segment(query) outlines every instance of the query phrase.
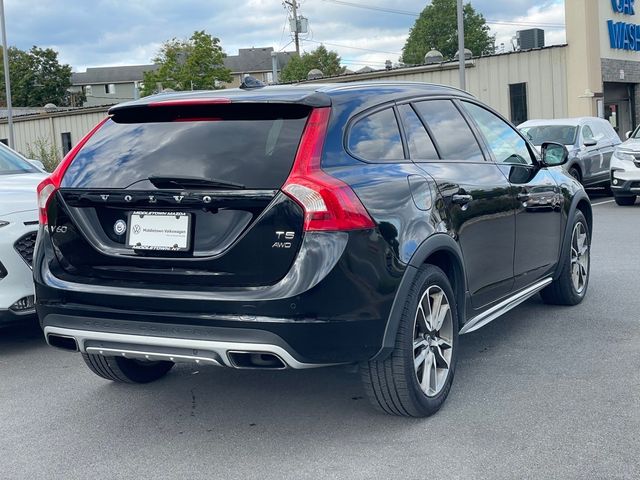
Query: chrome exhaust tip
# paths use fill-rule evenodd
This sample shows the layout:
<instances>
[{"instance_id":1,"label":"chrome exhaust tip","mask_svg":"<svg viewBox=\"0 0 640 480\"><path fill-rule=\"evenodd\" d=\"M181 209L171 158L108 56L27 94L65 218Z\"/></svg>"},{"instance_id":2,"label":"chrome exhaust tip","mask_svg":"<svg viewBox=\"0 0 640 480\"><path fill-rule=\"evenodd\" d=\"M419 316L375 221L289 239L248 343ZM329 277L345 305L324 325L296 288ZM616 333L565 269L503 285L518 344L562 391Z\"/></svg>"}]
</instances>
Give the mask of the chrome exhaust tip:
<instances>
[{"instance_id":1,"label":"chrome exhaust tip","mask_svg":"<svg viewBox=\"0 0 640 480\"><path fill-rule=\"evenodd\" d=\"M269 352L234 351L228 351L227 355L232 366L238 369L261 369L280 370L288 368L286 364L279 356Z\"/></svg>"}]
</instances>

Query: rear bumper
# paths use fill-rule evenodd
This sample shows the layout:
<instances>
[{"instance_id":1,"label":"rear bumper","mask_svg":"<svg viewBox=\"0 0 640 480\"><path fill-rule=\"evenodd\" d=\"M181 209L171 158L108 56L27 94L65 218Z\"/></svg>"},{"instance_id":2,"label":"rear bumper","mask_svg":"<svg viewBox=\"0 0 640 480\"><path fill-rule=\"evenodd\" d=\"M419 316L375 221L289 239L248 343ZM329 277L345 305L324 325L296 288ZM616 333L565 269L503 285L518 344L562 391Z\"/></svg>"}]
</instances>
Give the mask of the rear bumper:
<instances>
[{"instance_id":1,"label":"rear bumper","mask_svg":"<svg viewBox=\"0 0 640 480\"><path fill-rule=\"evenodd\" d=\"M44 330L46 341L56 347L56 339L74 340L70 343L63 343L65 349L71 350L74 345L76 350L84 353L151 360L160 360L178 362L189 362L236 368L252 368L237 362L237 355L269 355L277 359L276 368L288 368L301 369L319 367L328 365L301 362L291 354L291 349L283 342L274 343L225 340L204 340L185 338L178 338L91 331L47 326Z\"/></svg>"},{"instance_id":2,"label":"rear bumper","mask_svg":"<svg viewBox=\"0 0 640 480\"><path fill-rule=\"evenodd\" d=\"M34 270L38 303L37 308L43 330L60 332L60 328L82 332L68 336L78 339L80 346L84 338L98 342L116 343L117 335L134 336L126 339L127 351L143 351L148 342L163 349L182 349L186 342L206 342L209 357L219 364L230 366L228 351L265 352L274 354L291 368L358 362L372 357L380 350L390 310L405 267L398 263L386 247L386 243L373 231L358 231L336 236L338 243L329 244L326 233L310 239L308 252L301 252L289 275L273 286L194 291L179 290L179 284L174 289L124 288L113 285L72 282L57 277L49 267L52 257L48 248L40 243L37 250Z\"/></svg>"}]
</instances>

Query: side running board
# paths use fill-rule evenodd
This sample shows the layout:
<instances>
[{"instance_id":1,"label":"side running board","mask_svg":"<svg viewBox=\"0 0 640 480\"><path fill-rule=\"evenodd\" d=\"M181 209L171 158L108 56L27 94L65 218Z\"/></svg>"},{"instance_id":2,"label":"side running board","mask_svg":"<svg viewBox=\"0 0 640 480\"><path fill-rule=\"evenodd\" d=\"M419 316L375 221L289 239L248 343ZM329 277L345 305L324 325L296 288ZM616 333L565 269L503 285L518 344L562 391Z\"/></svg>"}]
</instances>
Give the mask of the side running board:
<instances>
[{"instance_id":1,"label":"side running board","mask_svg":"<svg viewBox=\"0 0 640 480\"><path fill-rule=\"evenodd\" d=\"M512 309L537 293L551 283L554 280L550 277L542 280L532 285L499 303L469 320L458 333L463 334L472 332L484 326Z\"/></svg>"}]
</instances>

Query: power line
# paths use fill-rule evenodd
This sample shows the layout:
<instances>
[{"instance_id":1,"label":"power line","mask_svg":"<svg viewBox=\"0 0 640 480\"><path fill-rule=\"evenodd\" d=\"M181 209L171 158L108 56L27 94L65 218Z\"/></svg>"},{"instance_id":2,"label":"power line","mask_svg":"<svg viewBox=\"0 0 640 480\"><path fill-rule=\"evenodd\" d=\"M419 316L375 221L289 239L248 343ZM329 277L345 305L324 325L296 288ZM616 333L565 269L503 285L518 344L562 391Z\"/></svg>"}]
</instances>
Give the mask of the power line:
<instances>
[{"instance_id":1,"label":"power line","mask_svg":"<svg viewBox=\"0 0 640 480\"><path fill-rule=\"evenodd\" d=\"M306 41L314 43L327 45L336 47L343 48L358 50L367 51L375 53L383 53L395 55L401 55L400 53L380 50L368 49L369 48L355 47L351 46L332 43L307 39Z\"/></svg>"},{"instance_id":2,"label":"power line","mask_svg":"<svg viewBox=\"0 0 640 480\"><path fill-rule=\"evenodd\" d=\"M380 7L373 6L341 0L323 0L323 1L339 5L376 11L387 13L390 13L415 17L419 17L421 13L403 10ZM518 22L503 20L495 20L485 19L486 23L490 24L518 26L536 26L554 28L565 28L564 24L541 23L531 22Z\"/></svg>"}]
</instances>

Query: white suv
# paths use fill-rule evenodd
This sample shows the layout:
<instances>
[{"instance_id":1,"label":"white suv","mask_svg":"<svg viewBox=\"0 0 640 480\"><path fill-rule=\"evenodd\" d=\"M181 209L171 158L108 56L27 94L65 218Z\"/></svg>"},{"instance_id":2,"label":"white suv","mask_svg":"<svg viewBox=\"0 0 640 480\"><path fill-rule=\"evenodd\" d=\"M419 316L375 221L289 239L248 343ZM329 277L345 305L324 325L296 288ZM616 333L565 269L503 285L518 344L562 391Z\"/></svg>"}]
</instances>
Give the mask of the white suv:
<instances>
[{"instance_id":1,"label":"white suv","mask_svg":"<svg viewBox=\"0 0 640 480\"><path fill-rule=\"evenodd\" d=\"M610 169L611 175L611 188L617 204L626 206L634 204L638 195L640 194L640 126L632 132L627 133L627 140L617 147L611 159Z\"/></svg>"},{"instance_id":2,"label":"white suv","mask_svg":"<svg viewBox=\"0 0 640 480\"><path fill-rule=\"evenodd\" d=\"M46 174L32 162L0 143L0 325L17 321L34 315L34 291L31 268L33 253L38 227L38 216L36 190L38 183L46 178Z\"/></svg>"}]
</instances>

